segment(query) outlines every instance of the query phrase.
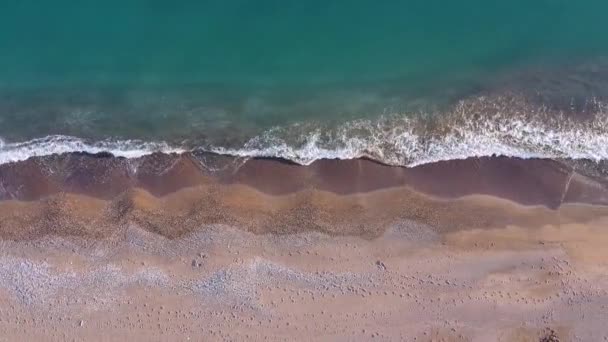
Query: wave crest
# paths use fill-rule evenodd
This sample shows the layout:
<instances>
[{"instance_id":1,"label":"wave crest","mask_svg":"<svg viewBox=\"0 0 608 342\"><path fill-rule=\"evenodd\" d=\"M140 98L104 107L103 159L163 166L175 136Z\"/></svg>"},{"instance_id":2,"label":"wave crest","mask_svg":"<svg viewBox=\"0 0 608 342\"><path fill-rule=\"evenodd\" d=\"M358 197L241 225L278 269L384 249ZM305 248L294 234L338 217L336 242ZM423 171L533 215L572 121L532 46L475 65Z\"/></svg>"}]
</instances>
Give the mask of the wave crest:
<instances>
[{"instance_id":1,"label":"wave crest","mask_svg":"<svg viewBox=\"0 0 608 342\"><path fill-rule=\"evenodd\" d=\"M23 142L9 143L0 141L0 164L22 161L32 157L37 157L69 153L84 152L93 154L105 152L110 153L116 156L128 158L136 158L156 152L171 153L184 153L184 149L172 147L168 144L163 142L146 142L138 140L120 140L116 141L108 140L93 142L88 142L87 140L75 137L60 135L52 135Z\"/></svg>"},{"instance_id":2,"label":"wave crest","mask_svg":"<svg viewBox=\"0 0 608 342\"><path fill-rule=\"evenodd\" d=\"M195 146L194 150L243 157L267 157L287 159L296 163L307 165L319 159L351 159L365 157L390 165L409 166L448 160L497 155L524 158L608 160L608 111L606 106L598 102L594 104L595 112L584 117L564 113L545 107L531 104L516 97L504 97L492 98L481 97L460 102L447 112L436 114L399 114L387 115L371 120L356 120L332 127L325 126L309 122L274 128L250 139L241 146ZM0 164L24 160L31 157L74 152L100 153L107 152L120 157L135 158L156 152L173 153L183 153L193 149L173 146L164 142L147 142L139 140L108 140L93 142L74 137L55 135L18 143L0 142Z\"/></svg>"},{"instance_id":3,"label":"wave crest","mask_svg":"<svg viewBox=\"0 0 608 342\"><path fill-rule=\"evenodd\" d=\"M510 98L492 99L482 97L474 100L461 102L449 112L438 115L389 115L376 120L362 120L352 121L333 129L314 128L297 125L286 128L275 128L250 140L242 148L230 148L218 147L212 148L213 152L244 157L277 157L307 165L318 159L348 159L366 157L391 165L412 166L440 161L497 155L522 158L587 159L596 161L608 159L608 117L605 106L597 104L598 111L591 117L581 119L541 106L533 106L519 99Z\"/></svg>"}]
</instances>

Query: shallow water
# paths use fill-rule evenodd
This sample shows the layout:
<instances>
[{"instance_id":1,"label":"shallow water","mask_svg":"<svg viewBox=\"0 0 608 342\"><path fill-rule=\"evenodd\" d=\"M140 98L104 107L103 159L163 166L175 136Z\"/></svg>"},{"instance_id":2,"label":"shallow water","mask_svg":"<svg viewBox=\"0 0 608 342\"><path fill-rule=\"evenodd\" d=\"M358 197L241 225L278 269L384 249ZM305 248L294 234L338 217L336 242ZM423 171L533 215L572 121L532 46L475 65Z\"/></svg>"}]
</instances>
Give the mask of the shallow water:
<instances>
[{"instance_id":1,"label":"shallow water","mask_svg":"<svg viewBox=\"0 0 608 342\"><path fill-rule=\"evenodd\" d=\"M547 118L530 115L537 112L555 119L564 107L577 115L580 103L603 100L606 88L608 37L603 18L608 6L604 1L525 1L493 2L475 0L441 3L430 1L243 1L183 1L176 5L157 1L131 1L127 4L115 0L41 3L24 1L3 5L0 15L0 137L7 142L0 150L0 160L9 161L34 155L76 150L92 145L101 150L115 141L127 154L164 148L175 149L200 148L239 154L278 156L305 163L318 158L369 156L394 164L410 164L437 159L496 154L604 159L604 152L570 147L584 136L591 146L601 145L606 135L603 110L595 110L588 125L543 125ZM485 107L463 115L456 130L468 132L437 138L436 130L418 128L428 124L428 117L453 116L460 100L474 102L488 93L501 95L506 92L541 95L538 103L524 98L518 105L528 113L504 110L498 123ZM504 135L504 129L519 129L524 126L535 128ZM546 140L548 131L559 135L552 145ZM24 140L29 148L16 150ZM480 139L470 138L481 128ZM503 99L491 100L504 107ZM522 147L520 135L527 135ZM542 131L544 136L528 137ZM65 136L29 141L56 135ZM440 125L453 125L448 119ZM138 139L132 146L127 140ZM557 105L548 111L542 108Z\"/></svg>"}]
</instances>

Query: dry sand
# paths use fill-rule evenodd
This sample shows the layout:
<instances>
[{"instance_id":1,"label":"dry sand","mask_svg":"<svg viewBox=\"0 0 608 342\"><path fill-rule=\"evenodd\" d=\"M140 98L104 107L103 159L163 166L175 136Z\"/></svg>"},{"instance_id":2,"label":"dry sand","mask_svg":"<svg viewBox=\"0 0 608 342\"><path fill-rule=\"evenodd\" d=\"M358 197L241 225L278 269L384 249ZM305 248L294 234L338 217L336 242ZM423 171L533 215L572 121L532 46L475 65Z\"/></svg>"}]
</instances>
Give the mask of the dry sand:
<instances>
[{"instance_id":1,"label":"dry sand","mask_svg":"<svg viewBox=\"0 0 608 342\"><path fill-rule=\"evenodd\" d=\"M143 340L301 340L536 341L553 336L555 341L598 341L608 339L608 285L608 210L599 207L568 205L556 211L521 206L507 201L480 196L473 196L461 200L463 207L491 203L514 217L533 217L532 225L448 230L409 220L391 223L387 230L372 238L346 235L338 236L312 231L289 234L256 234L222 224L203 226L172 239L147 230L132 222L114 234L97 239L50 235L28 240L2 242L0 260L0 341L31 340ZM582 223L572 222L573 211L588 218ZM537 224L538 217L544 217L553 224Z\"/></svg>"}]
</instances>

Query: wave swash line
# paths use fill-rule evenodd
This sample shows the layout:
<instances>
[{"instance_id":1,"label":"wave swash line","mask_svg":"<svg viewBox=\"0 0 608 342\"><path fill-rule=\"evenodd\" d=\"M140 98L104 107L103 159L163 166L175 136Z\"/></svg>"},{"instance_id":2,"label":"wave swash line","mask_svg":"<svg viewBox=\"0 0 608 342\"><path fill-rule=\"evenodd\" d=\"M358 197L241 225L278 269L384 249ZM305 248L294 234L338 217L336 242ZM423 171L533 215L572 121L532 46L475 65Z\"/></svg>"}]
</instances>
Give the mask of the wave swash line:
<instances>
[{"instance_id":1,"label":"wave swash line","mask_svg":"<svg viewBox=\"0 0 608 342\"><path fill-rule=\"evenodd\" d=\"M603 111L586 120L575 120L558 113L552 113L543 108L519 108L506 105L480 106L479 101L471 103L462 102L447 115L429 117L396 115L382 117L375 120L354 120L333 128L316 126L310 123L273 128L258 136L252 138L241 146L196 146L192 148L173 146L165 142L147 142L139 140L108 140L92 142L77 137L54 135L22 142L10 143L0 141L0 164L25 160L31 157L76 152L98 153L107 152L119 157L136 158L156 152L179 153L195 150L242 157L266 157L286 159L305 166L319 159L351 159L365 157L390 165L411 166L447 160L496 155L521 158L582 159L597 161L608 159L608 115Z\"/></svg>"}]
</instances>

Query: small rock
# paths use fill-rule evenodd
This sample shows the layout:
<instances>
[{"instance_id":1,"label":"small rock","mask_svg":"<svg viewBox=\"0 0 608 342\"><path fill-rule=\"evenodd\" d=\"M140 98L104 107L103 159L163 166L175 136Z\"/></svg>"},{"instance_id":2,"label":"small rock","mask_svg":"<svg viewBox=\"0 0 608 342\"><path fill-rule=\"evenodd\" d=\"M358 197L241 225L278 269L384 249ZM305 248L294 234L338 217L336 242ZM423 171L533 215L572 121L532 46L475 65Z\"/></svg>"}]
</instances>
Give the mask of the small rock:
<instances>
[{"instance_id":1,"label":"small rock","mask_svg":"<svg viewBox=\"0 0 608 342\"><path fill-rule=\"evenodd\" d=\"M384 270L386 270L386 267L384 263L379 260L377 262L376 260L376 265L379 269Z\"/></svg>"},{"instance_id":2,"label":"small rock","mask_svg":"<svg viewBox=\"0 0 608 342\"><path fill-rule=\"evenodd\" d=\"M558 342L560 341L558 337L553 329L545 329L544 335L540 337L540 342Z\"/></svg>"}]
</instances>

